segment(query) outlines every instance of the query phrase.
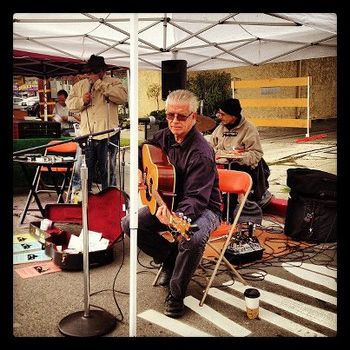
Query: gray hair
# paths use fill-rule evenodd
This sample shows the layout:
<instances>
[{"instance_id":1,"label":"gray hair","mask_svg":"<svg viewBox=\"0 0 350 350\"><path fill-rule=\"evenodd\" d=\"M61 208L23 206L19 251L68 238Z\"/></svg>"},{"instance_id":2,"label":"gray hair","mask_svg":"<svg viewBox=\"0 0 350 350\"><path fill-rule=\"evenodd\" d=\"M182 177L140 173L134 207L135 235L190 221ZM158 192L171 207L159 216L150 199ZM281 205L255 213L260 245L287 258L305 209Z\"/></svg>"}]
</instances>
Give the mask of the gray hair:
<instances>
[{"instance_id":1,"label":"gray hair","mask_svg":"<svg viewBox=\"0 0 350 350\"><path fill-rule=\"evenodd\" d=\"M169 103L177 103L181 104L181 103L190 105L189 106L189 110L192 114L192 112L197 112L199 103L198 100L197 96L195 94L188 90L178 89L180 90L175 90L169 93L165 103L167 109Z\"/></svg>"}]
</instances>

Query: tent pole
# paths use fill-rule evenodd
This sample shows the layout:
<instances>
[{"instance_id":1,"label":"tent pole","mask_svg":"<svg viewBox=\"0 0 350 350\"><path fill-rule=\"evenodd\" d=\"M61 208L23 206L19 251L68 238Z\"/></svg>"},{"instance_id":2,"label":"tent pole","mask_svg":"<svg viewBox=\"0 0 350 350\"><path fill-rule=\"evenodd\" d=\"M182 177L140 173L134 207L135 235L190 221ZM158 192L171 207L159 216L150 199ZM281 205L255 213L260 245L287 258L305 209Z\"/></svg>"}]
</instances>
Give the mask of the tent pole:
<instances>
[{"instance_id":1,"label":"tent pole","mask_svg":"<svg viewBox=\"0 0 350 350\"><path fill-rule=\"evenodd\" d=\"M129 283L130 287L129 306L129 337L136 337L137 295L137 241L138 219L138 134L138 15L135 13L130 16L130 83L129 98L130 102L129 107L130 129L130 203L130 270Z\"/></svg>"},{"instance_id":2,"label":"tent pole","mask_svg":"<svg viewBox=\"0 0 350 350\"><path fill-rule=\"evenodd\" d=\"M167 36L167 15L168 14L164 13L163 28L163 50L166 50Z\"/></svg>"},{"instance_id":3,"label":"tent pole","mask_svg":"<svg viewBox=\"0 0 350 350\"><path fill-rule=\"evenodd\" d=\"M47 104L47 83L46 76L43 81L44 98L44 121L48 121Z\"/></svg>"},{"instance_id":4,"label":"tent pole","mask_svg":"<svg viewBox=\"0 0 350 350\"><path fill-rule=\"evenodd\" d=\"M307 128L306 137L309 137L310 135L309 129L310 127L310 78L308 75L307 80Z\"/></svg>"}]
</instances>

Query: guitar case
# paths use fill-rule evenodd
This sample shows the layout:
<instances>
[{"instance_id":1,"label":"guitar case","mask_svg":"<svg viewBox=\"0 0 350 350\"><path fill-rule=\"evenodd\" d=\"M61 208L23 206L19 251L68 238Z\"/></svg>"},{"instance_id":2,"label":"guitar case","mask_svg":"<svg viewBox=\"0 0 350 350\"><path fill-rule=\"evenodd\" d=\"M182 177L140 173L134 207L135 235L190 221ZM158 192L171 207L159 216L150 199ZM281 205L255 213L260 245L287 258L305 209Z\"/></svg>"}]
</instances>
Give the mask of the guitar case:
<instances>
[{"instance_id":1,"label":"guitar case","mask_svg":"<svg viewBox=\"0 0 350 350\"><path fill-rule=\"evenodd\" d=\"M110 187L97 194L89 194L87 215L88 219L88 230L102 233L102 237L109 240L109 244L107 248L103 250L89 252L89 266L93 267L107 264L113 261L115 257L115 246L118 240L122 238L122 234L121 219L125 216L128 203L128 195L123 191L115 187ZM46 213L45 217L49 219L53 222L53 226L44 233L45 251L46 255L52 257L55 264L64 270L83 270L83 253L74 253L66 252L70 238L73 233L63 230L56 226L55 223L69 223L82 224L82 204L59 204L46 204L45 209ZM40 234L40 222L33 224L35 232Z\"/></svg>"}]
</instances>

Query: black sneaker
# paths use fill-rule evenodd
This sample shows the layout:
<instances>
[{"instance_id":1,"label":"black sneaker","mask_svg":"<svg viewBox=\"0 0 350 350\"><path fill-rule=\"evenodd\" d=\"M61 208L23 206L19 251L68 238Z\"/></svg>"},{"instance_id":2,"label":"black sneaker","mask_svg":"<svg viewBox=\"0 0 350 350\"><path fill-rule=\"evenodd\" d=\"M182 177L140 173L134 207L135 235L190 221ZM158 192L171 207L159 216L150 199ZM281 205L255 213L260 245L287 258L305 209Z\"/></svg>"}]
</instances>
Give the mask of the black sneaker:
<instances>
[{"instance_id":1,"label":"black sneaker","mask_svg":"<svg viewBox=\"0 0 350 350\"><path fill-rule=\"evenodd\" d=\"M165 301L165 308L164 313L165 315L173 318L177 318L183 316L185 309L183 299L177 299L172 296L170 292Z\"/></svg>"}]
</instances>

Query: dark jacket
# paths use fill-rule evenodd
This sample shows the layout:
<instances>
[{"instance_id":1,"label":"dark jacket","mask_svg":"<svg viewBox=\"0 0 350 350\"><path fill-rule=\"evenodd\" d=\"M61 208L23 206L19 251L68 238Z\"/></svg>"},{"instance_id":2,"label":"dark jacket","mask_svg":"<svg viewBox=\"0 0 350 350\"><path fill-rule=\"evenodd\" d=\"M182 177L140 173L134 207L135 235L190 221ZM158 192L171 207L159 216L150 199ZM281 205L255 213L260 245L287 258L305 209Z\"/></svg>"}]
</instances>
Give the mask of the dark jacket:
<instances>
[{"instance_id":1,"label":"dark jacket","mask_svg":"<svg viewBox=\"0 0 350 350\"><path fill-rule=\"evenodd\" d=\"M214 152L212 148L194 125L181 144L176 143L174 136L168 128L163 129L155 133L151 139L147 142L159 147L167 154L170 163L175 167L176 177L176 193L173 210L177 213L182 213L194 221L200 216L204 209L209 209L221 216L221 205L222 201L221 194L219 190L218 175L215 160ZM142 169L142 159L140 159L140 169Z\"/></svg>"}]
</instances>

